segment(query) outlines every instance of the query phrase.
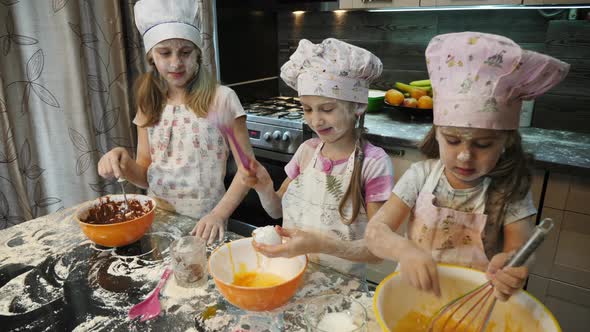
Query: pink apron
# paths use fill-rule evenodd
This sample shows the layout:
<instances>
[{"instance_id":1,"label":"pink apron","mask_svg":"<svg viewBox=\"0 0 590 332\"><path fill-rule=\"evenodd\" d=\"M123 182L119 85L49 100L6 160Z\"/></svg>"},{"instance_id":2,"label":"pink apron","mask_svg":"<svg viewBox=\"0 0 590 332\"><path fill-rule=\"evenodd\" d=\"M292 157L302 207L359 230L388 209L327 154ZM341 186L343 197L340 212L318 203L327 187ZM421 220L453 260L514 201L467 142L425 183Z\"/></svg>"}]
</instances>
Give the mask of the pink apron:
<instances>
[{"instance_id":1,"label":"pink apron","mask_svg":"<svg viewBox=\"0 0 590 332\"><path fill-rule=\"evenodd\" d=\"M483 214L485 209L485 201L474 209L472 213L458 211L448 208L437 207L434 203L435 199L433 193L445 168L440 159L435 165L418 196L414 211L409 221L407 234L411 240L426 250L431 252L434 259L439 262L459 265L485 271L489 262L485 252L482 240L482 233L486 225L487 215ZM484 181L484 189L486 193L490 182L487 177Z\"/></svg>"}]
</instances>

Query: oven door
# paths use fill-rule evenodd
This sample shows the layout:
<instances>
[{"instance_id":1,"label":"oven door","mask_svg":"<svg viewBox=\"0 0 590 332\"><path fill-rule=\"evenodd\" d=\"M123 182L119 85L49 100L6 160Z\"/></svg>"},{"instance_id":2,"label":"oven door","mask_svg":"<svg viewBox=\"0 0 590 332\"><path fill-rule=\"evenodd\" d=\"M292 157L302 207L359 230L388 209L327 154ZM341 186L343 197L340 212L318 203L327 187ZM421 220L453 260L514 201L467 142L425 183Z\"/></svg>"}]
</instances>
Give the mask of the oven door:
<instances>
[{"instance_id":1,"label":"oven door","mask_svg":"<svg viewBox=\"0 0 590 332\"><path fill-rule=\"evenodd\" d=\"M256 191L252 189L248 193L244 199L232 215L231 218L255 226L282 225L282 219L273 219L268 215L262 206ZM257 160L260 164L264 166L270 175L273 181L275 191L279 189L286 177L284 168L288 162L292 159L292 154L284 154L266 150L255 148L253 150ZM228 160L225 180L226 188L230 185L233 178L237 170L235 162L233 160Z\"/></svg>"}]
</instances>

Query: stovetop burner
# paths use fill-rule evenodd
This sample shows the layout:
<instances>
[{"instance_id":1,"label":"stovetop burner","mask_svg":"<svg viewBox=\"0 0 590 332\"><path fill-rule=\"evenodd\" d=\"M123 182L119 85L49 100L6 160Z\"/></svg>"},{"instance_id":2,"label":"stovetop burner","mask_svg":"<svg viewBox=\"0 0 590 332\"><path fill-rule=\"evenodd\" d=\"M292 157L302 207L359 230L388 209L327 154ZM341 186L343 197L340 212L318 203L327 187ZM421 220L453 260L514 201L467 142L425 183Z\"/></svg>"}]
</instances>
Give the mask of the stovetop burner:
<instances>
[{"instance_id":1,"label":"stovetop burner","mask_svg":"<svg viewBox=\"0 0 590 332\"><path fill-rule=\"evenodd\" d=\"M303 117L303 111L298 98L292 97L274 97L263 100L258 100L252 103L244 103L244 109L247 114L247 127L249 131L250 141L253 147L267 151L279 152L283 154L292 155L303 141L311 137L311 132L305 124ZM290 160L290 156L286 160Z\"/></svg>"},{"instance_id":2,"label":"stovetop burner","mask_svg":"<svg viewBox=\"0 0 590 332\"><path fill-rule=\"evenodd\" d=\"M248 114L253 114L262 115L259 113L270 113L287 111L292 112L301 112L301 106L298 98L290 97L275 97L264 100L259 100L252 103L245 103L244 108Z\"/></svg>"}]
</instances>

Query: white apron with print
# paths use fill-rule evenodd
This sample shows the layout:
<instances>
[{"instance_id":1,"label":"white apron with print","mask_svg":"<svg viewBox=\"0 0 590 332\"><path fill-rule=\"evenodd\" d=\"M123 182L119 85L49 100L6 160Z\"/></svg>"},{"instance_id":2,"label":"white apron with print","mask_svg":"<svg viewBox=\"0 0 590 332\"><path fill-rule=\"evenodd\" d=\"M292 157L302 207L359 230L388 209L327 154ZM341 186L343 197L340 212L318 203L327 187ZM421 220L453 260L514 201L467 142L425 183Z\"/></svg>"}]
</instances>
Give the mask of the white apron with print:
<instances>
[{"instance_id":1,"label":"white apron with print","mask_svg":"<svg viewBox=\"0 0 590 332\"><path fill-rule=\"evenodd\" d=\"M433 258L438 262L460 265L485 271L489 262L485 253L482 236L488 216L484 214L486 197L471 213L436 206L433 193L444 171L444 164L439 160L434 166L418 196L413 214L409 221L407 233L410 239L424 249L432 253ZM486 194L491 180L486 177L483 184Z\"/></svg>"},{"instance_id":2,"label":"white apron with print","mask_svg":"<svg viewBox=\"0 0 590 332\"><path fill-rule=\"evenodd\" d=\"M329 175L315 168L323 143L317 147L311 160L302 172L289 185L282 199L283 215L283 227L314 231L336 239L347 241L359 240L363 238L368 220L365 211L362 207L356 220L351 225L346 225L342 222L338 209L341 200L351 180L355 157L354 151L348 159L344 173L339 175ZM366 264L354 262L325 254L309 254L310 260L348 274L352 274L364 280L366 273ZM345 209L345 215L349 217L352 213L352 204L348 203Z\"/></svg>"},{"instance_id":3,"label":"white apron with print","mask_svg":"<svg viewBox=\"0 0 590 332\"><path fill-rule=\"evenodd\" d=\"M208 119L199 117L183 105L179 106L167 105L163 111L160 121L155 125L148 128L149 145L152 162L147 171L147 177L149 186L148 195L155 198L159 207L198 219L208 214L222 198L225 192L224 180L229 149L225 140L220 131Z\"/></svg>"}]
</instances>

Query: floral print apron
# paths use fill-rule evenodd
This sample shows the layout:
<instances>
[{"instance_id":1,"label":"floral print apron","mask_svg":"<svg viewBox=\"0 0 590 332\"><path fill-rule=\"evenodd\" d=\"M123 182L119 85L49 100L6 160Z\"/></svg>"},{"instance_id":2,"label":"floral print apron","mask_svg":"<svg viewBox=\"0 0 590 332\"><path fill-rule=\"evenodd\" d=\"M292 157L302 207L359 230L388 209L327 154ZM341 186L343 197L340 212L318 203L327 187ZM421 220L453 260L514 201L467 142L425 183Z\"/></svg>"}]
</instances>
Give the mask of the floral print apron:
<instances>
[{"instance_id":1,"label":"floral print apron","mask_svg":"<svg viewBox=\"0 0 590 332\"><path fill-rule=\"evenodd\" d=\"M345 225L341 220L338 207L351 180L355 157L354 151L347 161L346 169L342 174L336 175L327 174L315 168L323 143L320 143L316 149L312 158L301 174L290 183L282 199L283 215L283 226L287 228L297 228L317 232L336 239L347 241L363 239L368 220L366 212L362 208L356 220L349 225ZM328 266L336 270L365 279L366 275L366 264L354 262L325 254L309 254L309 259L317 263ZM352 213L352 205L349 201L345 209L345 215L349 217Z\"/></svg>"},{"instance_id":2,"label":"floral print apron","mask_svg":"<svg viewBox=\"0 0 590 332\"><path fill-rule=\"evenodd\" d=\"M159 207L198 219L208 214L221 199L225 192L224 180L229 148L224 138L219 130L205 118L201 118L183 105L179 106L166 105L160 120L156 125L148 128L148 137L152 162L147 171L147 178L149 186L148 195L155 198Z\"/></svg>"},{"instance_id":3,"label":"floral print apron","mask_svg":"<svg viewBox=\"0 0 590 332\"><path fill-rule=\"evenodd\" d=\"M434 259L438 262L453 264L474 268L483 271L487 269L489 261L485 253L482 237L488 215L483 214L485 207L485 201L474 209L472 213L458 211L453 209L438 207L434 204L435 198L433 193L445 168L440 159L434 167L418 196L413 214L408 225L408 235L410 239L424 249L431 252ZM484 181L484 193L488 189L490 181L488 177Z\"/></svg>"}]
</instances>

